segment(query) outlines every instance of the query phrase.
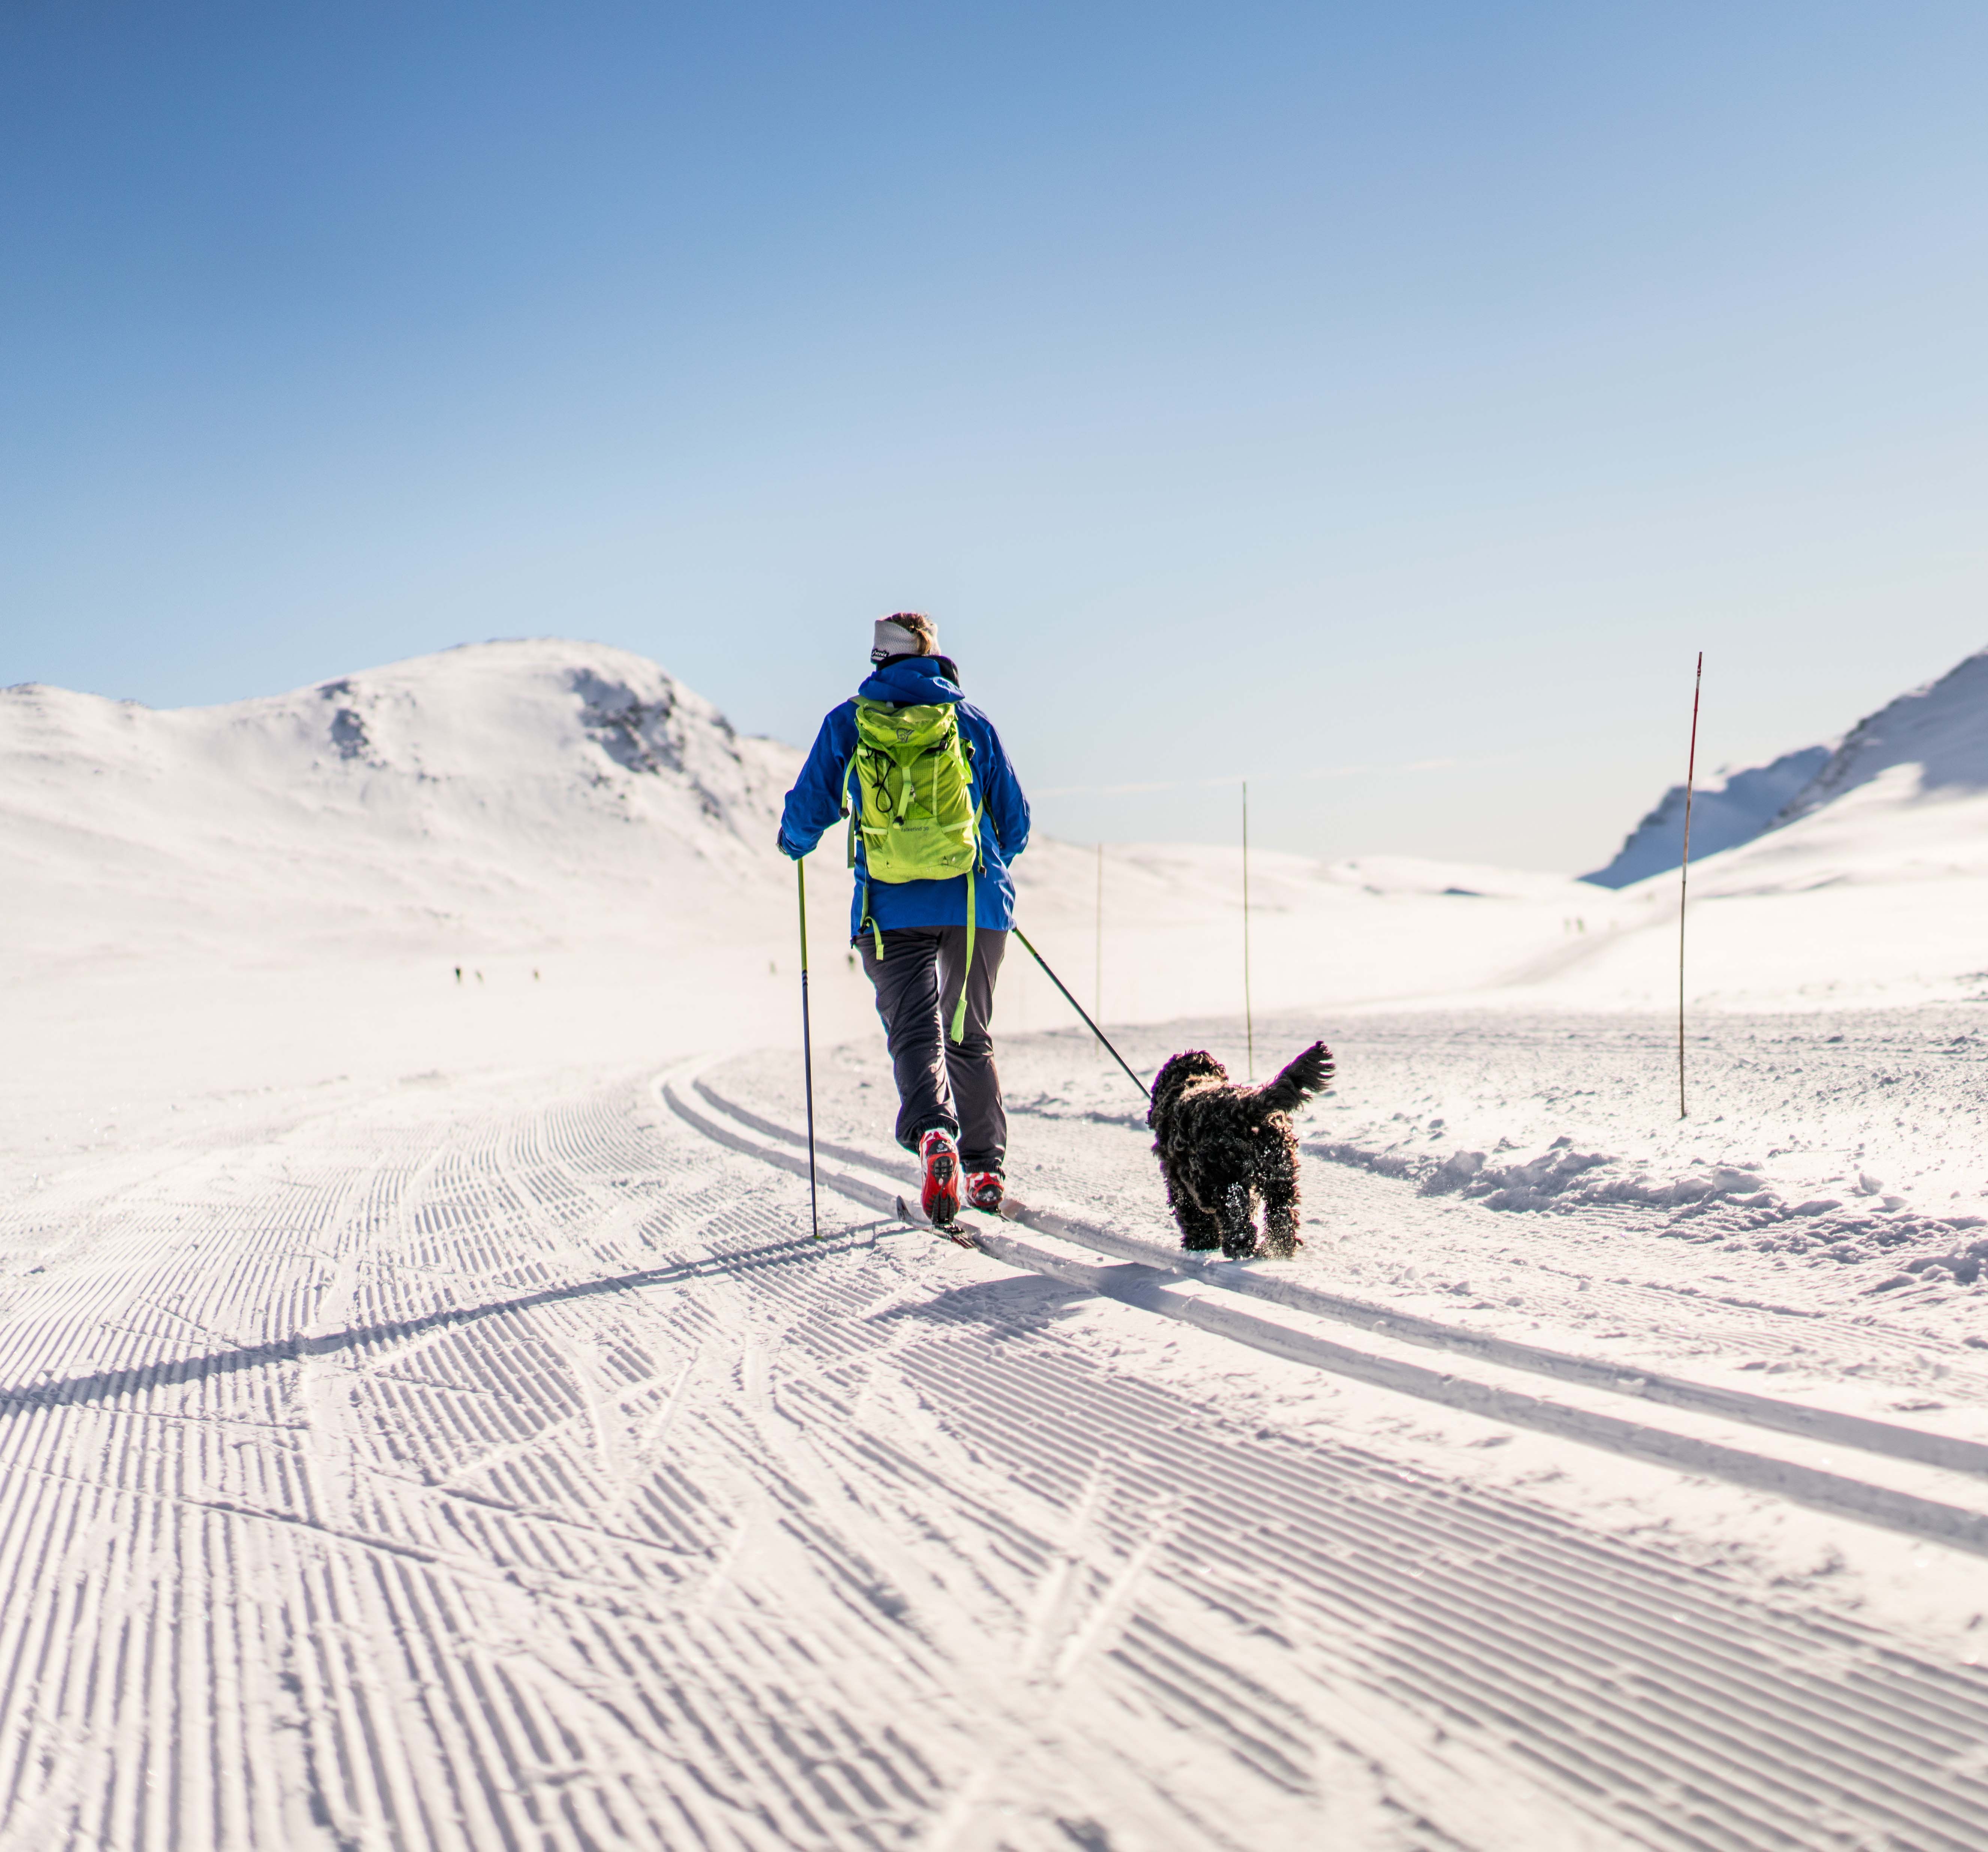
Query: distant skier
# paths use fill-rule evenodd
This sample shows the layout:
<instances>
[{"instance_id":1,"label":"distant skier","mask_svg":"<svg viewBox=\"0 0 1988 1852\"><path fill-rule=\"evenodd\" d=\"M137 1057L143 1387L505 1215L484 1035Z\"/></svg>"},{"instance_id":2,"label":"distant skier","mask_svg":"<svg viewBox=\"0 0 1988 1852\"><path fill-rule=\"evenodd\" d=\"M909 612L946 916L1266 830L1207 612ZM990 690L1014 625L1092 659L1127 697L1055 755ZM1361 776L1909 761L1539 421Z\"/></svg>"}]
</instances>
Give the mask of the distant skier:
<instances>
[{"instance_id":1,"label":"distant skier","mask_svg":"<svg viewBox=\"0 0 1988 1852\"><path fill-rule=\"evenodd\" d=\"M854 872L851 937L874 987L900 1097L895 1139L921 1160L922 1208L935 1224L949 1226L960 1207L962 1167L968 1203L995 1210L1002 1201L1006 1122L988 1024L1016 899L1008 865L1027 846L1030 810L992 722L962 698L957 665L938 652L936 628L923 614L901 612L875 623L871 672L857 694L827 716L796 784L786 795L778 841L782 853L798 860L841 818L849 818L850 864Z\"/></svg>"}]
</instances>

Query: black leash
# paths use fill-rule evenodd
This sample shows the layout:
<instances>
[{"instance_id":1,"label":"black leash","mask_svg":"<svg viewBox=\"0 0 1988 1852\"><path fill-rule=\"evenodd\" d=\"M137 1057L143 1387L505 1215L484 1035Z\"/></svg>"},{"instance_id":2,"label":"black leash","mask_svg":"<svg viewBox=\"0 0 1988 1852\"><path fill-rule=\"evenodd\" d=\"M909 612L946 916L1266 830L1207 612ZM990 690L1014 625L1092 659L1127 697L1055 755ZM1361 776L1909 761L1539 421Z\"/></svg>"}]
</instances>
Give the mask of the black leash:
<instances>
[{"instance_id":1,"label":"black leash","mask_svg":"<svg viewBox=\"0 0 1988 1852\"><path fill-rule=\"evenodd\" d=\"M1040 967L1053 984L1141 1092L1151 1101L1150 1090L1112 1045L1019 928L1011 928L1015 936Z\"/></svg>"}]
</instances>

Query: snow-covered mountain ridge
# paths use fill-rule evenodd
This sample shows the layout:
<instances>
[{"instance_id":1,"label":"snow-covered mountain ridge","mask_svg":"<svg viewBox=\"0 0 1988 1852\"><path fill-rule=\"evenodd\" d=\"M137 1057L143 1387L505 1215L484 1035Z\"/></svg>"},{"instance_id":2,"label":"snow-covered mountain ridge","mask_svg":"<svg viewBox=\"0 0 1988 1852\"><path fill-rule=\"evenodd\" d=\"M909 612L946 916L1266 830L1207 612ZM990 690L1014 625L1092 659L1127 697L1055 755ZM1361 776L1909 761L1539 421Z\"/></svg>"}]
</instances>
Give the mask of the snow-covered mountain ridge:
<instances>
[{"instance_id":1,"label":"snow-covered mountain ridge","mask_svg":"<svg viewBox=\"0 0 1988 1852\"><path fill-rule=\"evenodd\" d=\"M601 645L544 639L469 645L276 696L206 709L162 711L38 686L0 691L0 859L11 875L0 946L19 972L155 969L167 954L268 966L374 958L463 960L587 950L721 947L778 966L793 929L793 875L773 847L777 813L802 755L776 742L742 737L713 706L645 658ZM1330 866L1310 857L1260 852L1253 859L1254 980L1259 998L1362 1000L1494 983L1559 935L1569 899L1589 905L1564 878L1382 857ZM1114 846L1101 880L1096 855L1037 833L1016 872L1024 913L1060 967L1094 966L1100 900L1109 945L1102 999L1120 1015L1171 1015L1237 1004L1242 872L1233 847ZM816 856L810 897L823 949L836 945L849 891L838 832Z\"/></svg>"},{"instance_id":2,"label":"snow-covered mountain ridge","mask_svg":"<svg viewBox=\"0 0 1988 1852\"><path fill-rule=\"evenodd\" d=\"M1692 841L1695 857L1700 859L1753 839L1768 828L1831 760L1832 747L1821 744L1783 755L1767 765L1719 772L1697 787L1691 803ZM1580 878L1597 886L1619 889L1678 867L1681 860L1687 792L1682 784L1672 786L1631 832L1608 865Z\"/></svg>"},{"instance_id":3,"label":"snow-covered mountain ridge","mask_svg":"<svg viewBox=\"0 0 1988 1852\"><path fill-rule=\"evenodd\" d=\"M1900 767L1917 767L1912 794L1915 797L1969 794L1988 791L1988 649L1969 656L1938 680L1900 696L1857 724L1812 780L1787 804L1777 821L1790 824Z\"/></svg>"},{"instance_id":4,"label":"snow-covered mountain ridge","mask_svg":"<svg viewBox=\"0 0 1988 1852\"><path fill-rule=\"evenodd\" d=\"M1988 649L1970 655L1939 679L1899 696L1860 722L1839 741L1790 752L1767 765L1722 774L1699 786L1692 807L1693 865L1783 831L1861 792L1848 838L1840 828L1816 831L1765 852L1764 861L1784 865L1825 858L1849 858L1840 869L1821 870L1824 878L1869 879L1922 865L1926 851L1946 838L1969 867L1977 818L1946 807L1988 792ZM1670 788L1606 867L1581 878L1597 885L1621 889L1679 865L1686 794L1680 784ZM1942 807L1924 818L1909 820L1902 814L1924 803ZM1729 862L1720 875L1744 865Z\"/></svg>"},{"instance_id":5,"label":"snow-covered mountain ridge","mask_svg":"<svg viewBox=\"0 0 1988 1852\"><path fill-rule=\"evenodd\" d=\"M778 805L799 757L774 742L741 737L713 706L644 658L607 646L540 639L467 646L277 696L205 709L164 711L32 684L0 692L0 850L12 870L7 936L16 949L85 950L93 943L248 950L334 942L360 950L549 942L616 906L675 917L708 913L736 892L781 879L771 841Z\"/></svg>"},{"instance_id":6,"label":"snow-covered mountain ridge","mask_svg":"<svg viewBox=\"0 0 1988 1852\"><path fill-rule=\"evenodd\" d=\"M546 639L476 645L227 706L165 712L37 686L0 691L0 958L16 985L75 970L161 983L170 962L327 970L355 960L482 966L509 956L526 976L557 951L628 954L642 971L702 947L769 981L792 955L793 874L773 847L776 814L801 756L776 742L742 737L716 709L651 661L606 645ZM1988 896L1988 655L1860 725L1803 789L1827 796L1750 841L1695 860L1692 894L1702 901L1688 970L1692 994L1721 1007L1972 998L1985 965L1975 923ZM1648 875L1613 892L1556 876L1371 855L1340 864L1262 851L1253 857L1250 960L1258 1004L1345 1006L1447 997L1599 1009L1658 1005L1675 985L1675 879ZM1104 854L1055 841L1040 831L1016 870L1023 916L1041 951L1114 1020L1160 1020L1241 1007L1242 871L1233 846L1114 845ZM808 892L819 944L837 958L849 892L837 835L816 857ZM1019 973L1006 987L1032 1027L1068 1009L1046 995L1038 1016ZM1762 780L1726 782L1757 811Z\"/></svg>"}]
</instances>

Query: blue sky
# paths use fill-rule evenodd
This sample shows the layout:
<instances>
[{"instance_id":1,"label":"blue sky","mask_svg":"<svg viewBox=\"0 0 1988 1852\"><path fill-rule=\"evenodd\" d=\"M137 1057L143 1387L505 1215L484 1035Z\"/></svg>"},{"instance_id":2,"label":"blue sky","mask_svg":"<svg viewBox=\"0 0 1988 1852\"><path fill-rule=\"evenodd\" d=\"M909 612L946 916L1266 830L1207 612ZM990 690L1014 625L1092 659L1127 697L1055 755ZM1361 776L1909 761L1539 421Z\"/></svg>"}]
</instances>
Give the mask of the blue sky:
<instances>
[{"instance_id":1,"label":"blue sky","mask_svg":"<svg viewBox=\"0 0 1988 1852\"><path fill-rule=\"evenodd\" d=\"M1327 855L1390 850L1574 869L1598 864L1681 765L1692 652L1707 652L1704 756L1741 762L1826 736L1988 641L1988 135L1980 98L1988 14L1980 5L1739 5L389 6L12 6L0 26L0 683L42 679L161 706L235 699L490 635L590 636L655 655L751 729L803 742L859 671L871 616L901 604L931 610L1059 835L1120 840L1232 833L1234 777L1248 775L1261 840Z\"/></svg>"}]
</instances>

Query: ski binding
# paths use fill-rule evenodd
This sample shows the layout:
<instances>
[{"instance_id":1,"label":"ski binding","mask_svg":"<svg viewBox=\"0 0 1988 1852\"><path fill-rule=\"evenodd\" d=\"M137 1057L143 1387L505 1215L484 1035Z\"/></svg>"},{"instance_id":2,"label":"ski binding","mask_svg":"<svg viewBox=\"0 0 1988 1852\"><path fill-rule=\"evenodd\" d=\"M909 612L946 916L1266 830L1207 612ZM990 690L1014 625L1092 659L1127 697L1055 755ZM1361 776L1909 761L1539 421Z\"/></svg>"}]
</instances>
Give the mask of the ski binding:
<instances>
[{"instance_id":1,"label":"ski binding","mask_svg":"<svg viewBox=\"0 0 1988 1852\"><path fill-rule=\"evenodd\" d=\"M896 1199L896 1211L899 1219L911 1225L925 1227L944 1235L957 1244L969 1249L977 1249L978 1243L969 1231L956 1225L942 1226L935 1223L920 1210L913 1208L901 1195Z\"/></svg>"}]
</instances>

